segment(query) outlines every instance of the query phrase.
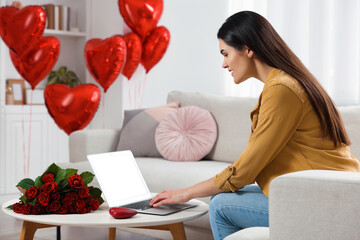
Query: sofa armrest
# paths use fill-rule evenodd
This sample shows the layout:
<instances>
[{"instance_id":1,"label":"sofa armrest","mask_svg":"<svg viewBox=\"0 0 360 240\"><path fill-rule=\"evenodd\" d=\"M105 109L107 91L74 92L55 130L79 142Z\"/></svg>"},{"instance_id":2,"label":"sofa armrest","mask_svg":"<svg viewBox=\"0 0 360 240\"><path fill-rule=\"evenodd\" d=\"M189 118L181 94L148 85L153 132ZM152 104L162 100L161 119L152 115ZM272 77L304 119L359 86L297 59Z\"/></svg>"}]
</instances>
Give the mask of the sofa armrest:
<instances>
[{"instance_id":1,"label":"sofa armrest","mask_svg":"<svg viewBox=\"0 0 360 240\"><path fill-rule=\"evenodd\" d=\"M91 154L107 152L115 151L119 140L120 133L120 129L92 129L88 130L75 131L71 134L69 138L69 151L70 157L69 155L70 162L76 162L87 161L87 154Z\"/></svg>"},{"instance_id":2,"label":"sofa armrest","mask_svg":"<svg viewBox=\"0 0 360 240\"><path fill-rule=\"evenodd\" d=\"M334 239L360 239L359 220L360 222L360 173L353 172L318 170L307 170L283 175L273 180L270 185L269 200L269 209L270 239L282 240L283 239L325 239L329 240Z\"/></svg>"}]
</instances>

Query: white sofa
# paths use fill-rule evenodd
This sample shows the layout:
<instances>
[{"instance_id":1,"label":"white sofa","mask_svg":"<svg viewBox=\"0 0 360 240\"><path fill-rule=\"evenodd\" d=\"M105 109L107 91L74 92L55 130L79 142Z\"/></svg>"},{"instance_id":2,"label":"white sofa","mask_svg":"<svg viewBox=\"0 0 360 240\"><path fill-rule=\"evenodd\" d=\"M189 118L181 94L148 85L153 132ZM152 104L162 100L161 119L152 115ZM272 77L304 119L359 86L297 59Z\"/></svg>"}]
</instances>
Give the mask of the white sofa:
<instances>
[{"instance_id":1,"label":"white sofa","mask_svg":"<svg viewBox=\"0 0 360 240\"><path fill-rule=\"evenodd\" d=\"M357 200L360 196L360 187L357 191L352 186L360 184L360 176L356 173L321 171L312 170L284 175L273 181L270 188L270 228L252 228L240 231L228 237L227 239L270 239L300 239L360 239L360 231L355 225L360 219L360 204ZM135 158L151 192L159 192L165 189L173 189L189 186L212 177L224 169L232 162L237 159L246 146L250 132L250 112L256 105L257 99L217 96L208 94L173 91L168 96L167 102L179 101L180 106L194 105L208 110L213 114L218 126L218 137L213 149L203 160L195 162L174 162L159 158ZM75 132L70 135L69 145L70 149L70 163L64 163L59 166L77 168L81 171L92 170L86 158L86 154L115 151L119 140L120 129L101 129L99 130L84 130ZM355 156L360 156L360 107L341 107L340 111L353 144L351 150ZM188 239L213 239L207 214L203 217L185 223L185 229ZM132 229L135 231L163 239L172 239L170 233L152 230ZM209 204L210 197L201 199ZM348 236L346 238L337 236Z\"/></svg>"}]
</instances>

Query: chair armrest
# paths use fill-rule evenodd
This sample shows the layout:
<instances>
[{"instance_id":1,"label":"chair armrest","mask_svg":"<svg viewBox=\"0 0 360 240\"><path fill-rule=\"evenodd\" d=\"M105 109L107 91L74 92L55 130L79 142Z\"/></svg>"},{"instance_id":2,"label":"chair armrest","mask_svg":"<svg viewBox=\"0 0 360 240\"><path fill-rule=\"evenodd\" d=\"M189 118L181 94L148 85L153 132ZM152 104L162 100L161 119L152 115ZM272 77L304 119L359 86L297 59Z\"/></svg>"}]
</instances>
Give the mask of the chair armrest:
<instances>
[{"instance_id":1,"label":"chair armrest","mask_svg":"<svg viewBox=\"0 0 360 240\"><path fill-rule=\"evenodd\" d=\"M269 209L270 239L282 240L283 239L305 239L309 240L314 239L360 239L359 220L360 222L360 173L356 172L333 171L321 170L309 170L286 174L276 178L270 183L269 202Z\"/></svg>"},{"instance_id":2,"label":"chair armrest","mask_svg":"<svg viewBox=\"0 0 360 240\"><path fill-rule=\"evenodd\" d=\"M69 138L69 155L70 162L76 162L87 161L87 155L91 154L115 151L119 140L120 133L120 129L92 129L88 130L75 131L71 134Z\"/></svg>"}]
</instances>

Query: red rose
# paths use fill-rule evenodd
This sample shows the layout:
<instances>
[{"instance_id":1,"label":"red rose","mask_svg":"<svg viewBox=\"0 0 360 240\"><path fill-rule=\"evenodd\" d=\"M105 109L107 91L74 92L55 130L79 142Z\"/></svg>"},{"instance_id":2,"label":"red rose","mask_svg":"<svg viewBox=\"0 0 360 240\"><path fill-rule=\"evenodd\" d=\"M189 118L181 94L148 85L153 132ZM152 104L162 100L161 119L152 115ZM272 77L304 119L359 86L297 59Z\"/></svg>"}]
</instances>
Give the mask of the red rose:
<instances>
[{"instance_id":1,"label":"red rose","mask_svg":"<svg viewBox=\"0 0 360 240\"><path fill-rule=\"evenodd\" d=\"M30 214L31 209L31 205L29 204L24 204L22 207L22 213L26 215Z\"/></svg>"},{"instance_id":2,"label":"red rose","mask_svg":"<svg viewBox=\"0 0 360 240\"><path fill-rule=\"evenodd\" d=\"M82 199L81 199L76 202L76 206L79 208L84 208L86 204L86 202Z\"/></svg>"},{"instance_id":3,"label":"red rose","mask_svg":"<svg viewBox=\"0 0 360 240\"><path fill-rule=\"evenodd\" d=\"M79 175L75 173L70 177L69 177L68 181L71 188L81 188L83 185L83 181L80 175Z\"/></svg>"},{"instance_id":4,"label":"red rose","mask_svg":"<svg viewBox=\"0 0 360 240\"><path fill-rule=\"evenodd\" d=\"M69 206L72 205L73 201L69 198L65 198L62 200L62 204L65 206Z\"/></svg>"},{"instance_id":5,"label":"red rose","mask_svg":"<svg viewBox=\"0 0 360 240\"><path fill-rule=\"evenodd\" d=\"M59 214L66 214L68 211L66 206L63 206L59 208L57 212Z\"/></svg>"},{"instance_id":6,"label":"red rose","mask_svg":"<svg viewBox=\"0 0 360 240\"><path fill-rule=\"evenodd\" d=\"M75 211L79 214L85 214L87 212L86 208L77 208L77 211Z\"/></svg>"},{"instance_id":7,"label":"red rose","mask_svg":"<svg viewBox=\"0 0 360 240\"><path fill-rule=\"evenodd\" d=\"M22 213L22 210L23 204L19 203L15 203L14 205L13 203L13 211L16 213Z\"/></svg>"},{"instance_id":8,"label":"red rose","mask_svg":"<svg viewBox=\"0 0 360 240\"><path fill-rule=\"evenodd\" d=\"M51 195L51 199L55 201L60 200L60 193L57 192Z\"/></svg>"},{"instance_id":9,"label":"red rose","mask_svg":"<svg viewBox=\"0 0 360 240\"><path fill-rule=\"evenodd\" d=\"M25 194L26 198L30 199L30 200L36 197L39 191L38 191L39 189L37 187L34 186L30 187L27 191L26 189Z\"/></svg>"},{"instance_id":10,"label":"red rose","mask_svg":"<svg viewBox=\"0 0 360 240\"><path fill-rule=\"evenodd\" d=\"M72 214L77 212L77 210L75 206L71 205L72 206L68 206L67 211L68 209L68 213Z\"/></svg>"},{"instance_id":11,"label":"red rose","mask_svg":"<svg viewBox=\"0 0 360 240\"><path fill-rule=\"evenodd\" d=\"M80 198L86 198L89 194L89 189L86 187L81 187L78 192Z\"/></svg>"},{"instance_id":12,"label":"red rose","mask_svg":"<svg viewBox=\"0 0 360 240\"><path fill-rule=\"evenodd\" d=\"M59 209L61 206L59 201L54 201L54 202L50 204L50 211L55 212L58 210L59 210Z\"/></svg>"},{"instance_id":13,"label":"red rose","mask_svg":"<svg viewBox=\"0 0 360 240\"><path fill-rule=\"evenodd\" d=\"M91 208L92 206L92 210L95 210L93 211L97 210L100 205L100 201L99 203L98 199L94 199Z\"/></svg>"},{"instance_id":14,"label":"red rose","mask_svg":"<svg viewBox=\"0 0 360 240\"><path fill-rule=\"evenodd\" d=\"M43 213L43 209L38 205L34 205L36 206L32 206L31 209L30 213L34 215L38 215Z\"/></svg>"},{"instance_id":15,"label":"red rose","mask_svg":"<svg viewBox=\"0 0 360 240\"><path fill-rule=\"evenodd\" d=\"M69 198L70 200L74 201L78 199L78 195L74 192L68 192L70 193L66 193L65 198Z\"/></svg>"},{"instance_id":16,"label":"red rose","mask_svg":"<svg viewBox=\"0 0 360 240\"><path fill-rule=\"evenodd\" d=\"M42 180L44 183L51 182L55 181L54 180L54 174L50 173L43 175Z\"/></svg>"},{"instance_id":17,"label":"red rose","mask_svg":"<svg viewBox=\"0 0 360 240\"><path fill-rule=\"evenodd\" d=\"M38 203L43 206L47 206L49 202L50 198L48 193L46 192L41 192L37 197L37 203Z\"/></svg>"},{"instance_id":18,"label":"red rose","mask_svg":"<svg viewBox=\"0 0 360 240\"><path fill-rule=\"evenodd\" d=\"M91 207L87 207L89 208L86 208L86 212L88 213L91 212L92 208Z\"/></svg>"},{"instance_id":19,"label":"red rose","mask_svg":"<svg viewBox=\"0 0 360 240\"><path fill-rule=\"evenodd\" d=\"M46 192L50 194L50 193L54 193L58 190L58 186L56 182L49 182L45 183L45 184L41 186L41 190L42 192Z\"/></svg>"}]
</instances>

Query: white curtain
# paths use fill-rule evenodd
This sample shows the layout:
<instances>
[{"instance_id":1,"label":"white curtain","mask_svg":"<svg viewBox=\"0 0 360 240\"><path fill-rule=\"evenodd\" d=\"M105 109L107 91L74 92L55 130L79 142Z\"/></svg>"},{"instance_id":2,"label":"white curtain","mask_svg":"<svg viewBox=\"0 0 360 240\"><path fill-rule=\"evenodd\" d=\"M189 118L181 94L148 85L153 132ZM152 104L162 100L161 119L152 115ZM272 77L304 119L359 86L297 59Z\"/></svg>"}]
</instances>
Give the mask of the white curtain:
<instances>
[{"instance_id":1,"label":"white curtain","mask_svg":"<svg viewBox=\"0 0 360 240\"><path fill-rule=\"evenodd\" d=\"M229 16L230 15L239 11L248 10L254 11L265 17L272 25L292 50L302 61L305 65L314 75L333 99L337 105L360 105L360 0L230 0ZM226 95L246 97L258 97L262 89L263 85L260 81L253 79L247 81L237 86L234 84L230 75L228 75L226 81Z\"/></svg>"}]
</instances>

